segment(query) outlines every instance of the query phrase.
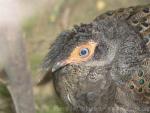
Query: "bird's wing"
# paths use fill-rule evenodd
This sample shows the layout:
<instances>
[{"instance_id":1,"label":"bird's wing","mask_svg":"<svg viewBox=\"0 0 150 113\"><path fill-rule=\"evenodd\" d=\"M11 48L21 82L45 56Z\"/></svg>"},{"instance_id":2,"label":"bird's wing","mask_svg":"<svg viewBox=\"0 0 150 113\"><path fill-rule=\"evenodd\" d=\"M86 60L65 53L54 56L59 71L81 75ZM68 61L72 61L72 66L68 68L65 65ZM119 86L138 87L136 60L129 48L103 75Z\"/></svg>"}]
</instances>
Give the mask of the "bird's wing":
<instances>
[{"instance_id":1,"label":"bird's wing","mask_svg":"<svg viewBox=\"0 0 150 113\"><path fill-rule=\"evenodd\" d=\"M130 11L130 13L127 18L125 18L129 24L134 27L136 31L140 33L142 38L146 45L147 56L145 57L143 61L139 62L141 63L141 70L138 70L140 71L134 73L131 78L127 83L127 89L131 84L131 92L129 93L137 94L141 97L137 98L142 102L146 104L150 104L150 71L149 72L150 68L150 3L149 5L133 7L125 9L127 12L132 9L132 11Z\"/></svg>"},{"instance_id":2,"label":"bird's wing","mask_svg":"<svg viewBox=\"0 0 150 113\"><path fill-rule=\"evenodd\" d=\"M107 13L102 14L94 19L94 21L98 21L102 19L111 18L109 19L113 18L117 18L118 19L127 21L129 24L139 31L139 32L143 37L146 42L147 42L147 46L150 50L150 4L143 6L137 6L125 8L121 8L116 10L110 11L105 12Z\"/></svg>"},{"instance_id":3,"label":"bird's wing","mask_svg":"<svg viewBox=\"0 0 150 113\"><path fill-rule=\"evenodd\" d=\"M145 57L143 61L139 62L141 63L141 70L138 71L140 72L135 72L132 76L130 80L127 83L127 85L131 85L131 92L129 93L137 94L141 97L139 99L140 101L146 104L150 104L150 71L150 3L149 5L143 6L133 7L131 13L130 11L130 15L124 20L127 20L130 25L141 34L141 36L146 45L147 51L148 49L147 54L148 54L147 57ZM131 9L129 8L125 9L127 10Z\"/></svg>"},{"instance_id":4,"label":"bird's wing","mask_svg":"<svg viewBox=\"0 0 150 113\"><path fill-rule=\"evenodd\" d=\"M141 10L135 14L131 16L128 20L129 23L136 29L137 29L142 36L144 40L146 43L146 45L150 51L150 5L142 8L141 9Z\"/></svg>"},{"instance_id":5,"label":"bird's wing","mask_svg":"<svg viewBox=\"0 0 150 113\"><path fill-rule=\"evenodd\" d=\"M109 19L113 18L117 18L117 19L126 21L127 23L133 27L133 29L134 29L141 34L141 36L146 45L145 46L148 51L147 52L148 55L147 56L143 61L141 61L141 68L145 70L134 73L130 79L125 83L128 84L124 86L126 90L130 92L130 94L138 94L140 97L138 99L147 104L150 104L150 68L150 4L147 5L143 6L138 6L126 8L122 8L117 10L111 11L109 11L97 17L94 21L99 21L99 20L108 18Z\"/></svg>"}]
</instances>

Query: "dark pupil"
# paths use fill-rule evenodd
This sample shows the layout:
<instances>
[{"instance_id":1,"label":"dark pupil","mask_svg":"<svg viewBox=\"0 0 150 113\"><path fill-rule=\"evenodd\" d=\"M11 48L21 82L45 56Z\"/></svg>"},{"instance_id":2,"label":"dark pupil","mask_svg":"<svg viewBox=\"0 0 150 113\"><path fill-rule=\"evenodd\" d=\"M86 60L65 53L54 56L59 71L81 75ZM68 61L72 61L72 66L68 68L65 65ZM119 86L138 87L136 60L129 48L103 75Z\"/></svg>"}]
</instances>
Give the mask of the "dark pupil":
<instances>
[{"instance_id":1,"label":"dark pupil","mask_svg":"<svg viewBox=\"0 0 150 113\"><path fill-rule=\"evenodd\" d=\"M89 49L85 48L81 50L80 55L80 56L84 56L88 54L88 50Z\"/></svg>"}]
</instances>

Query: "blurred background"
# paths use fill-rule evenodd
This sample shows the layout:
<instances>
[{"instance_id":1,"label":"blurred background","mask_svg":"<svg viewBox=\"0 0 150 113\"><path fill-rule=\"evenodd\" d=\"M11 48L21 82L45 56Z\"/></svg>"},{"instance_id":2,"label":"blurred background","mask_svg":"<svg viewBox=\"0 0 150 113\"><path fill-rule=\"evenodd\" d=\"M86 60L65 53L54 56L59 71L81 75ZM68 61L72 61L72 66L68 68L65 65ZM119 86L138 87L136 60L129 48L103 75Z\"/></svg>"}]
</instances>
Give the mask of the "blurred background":
<instances>
[{"instance_id":1,"label":"blurred background","mask_svg":"<svg viewBox=\"0 0 150 113\"><path fill-rule=\"evenodd\" d=\"M39 71L40 65L50 46L53 42L58 34L62 31L66 29L71 29L75 24L86 23L92 21L95 17L108 10L113 10L118 8L139 5L146 4L150 3L150 1L148 0L22 0L21 5L22 3L22 8L24 12L21 16L23 17L21 24L23 31L23 37L24 35L27 51L27 55L29 66L32 72L33 77L33 81L36 79L39 74ZM37 87L34 88L35 101L36 105L37 113L66 113L67 111L60 99L56 96L52 83L51 81L50 83L45 86Z\"/></svg>"}]
</instances>

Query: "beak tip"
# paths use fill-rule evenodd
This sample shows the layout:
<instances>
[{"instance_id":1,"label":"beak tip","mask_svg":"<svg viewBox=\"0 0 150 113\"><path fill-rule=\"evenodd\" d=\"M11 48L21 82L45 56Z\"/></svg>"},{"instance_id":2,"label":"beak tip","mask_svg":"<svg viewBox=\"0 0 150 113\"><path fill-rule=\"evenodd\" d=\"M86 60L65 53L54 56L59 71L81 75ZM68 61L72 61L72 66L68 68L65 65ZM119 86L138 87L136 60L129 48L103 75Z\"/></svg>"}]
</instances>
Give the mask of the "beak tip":
<instances>
[{"instance_id":1,"label":"beak tip","mask_svg":"<svg viewBox=\"0 0 150 113\"><path fill-rule=\"evenodd\" d=\"M65 62L59 62L55 64L54 65L51 70L53 72L54 72L67 64L63 63Z\"/></svg>"}]
</instances>

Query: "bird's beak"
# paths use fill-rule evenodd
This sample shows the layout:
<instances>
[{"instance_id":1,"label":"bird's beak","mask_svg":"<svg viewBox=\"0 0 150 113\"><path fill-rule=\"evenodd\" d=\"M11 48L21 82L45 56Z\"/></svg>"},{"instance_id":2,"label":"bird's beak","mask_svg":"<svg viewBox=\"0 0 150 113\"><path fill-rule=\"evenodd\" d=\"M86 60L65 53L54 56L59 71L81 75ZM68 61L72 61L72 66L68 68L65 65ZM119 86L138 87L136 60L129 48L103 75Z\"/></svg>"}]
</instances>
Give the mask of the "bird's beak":
<instances>
[{"instance_id":1,"label":"bird's beak","mask_svg":"<svg viewBox=\"0 0 150 113\"><path fill-rule=\"evenodd\" d=\"M56 63L52 66L52 70L50 71L54 72L62 67L63 67L68 64L67 61L61 61Z\"/></svg>"}]
</instances>

